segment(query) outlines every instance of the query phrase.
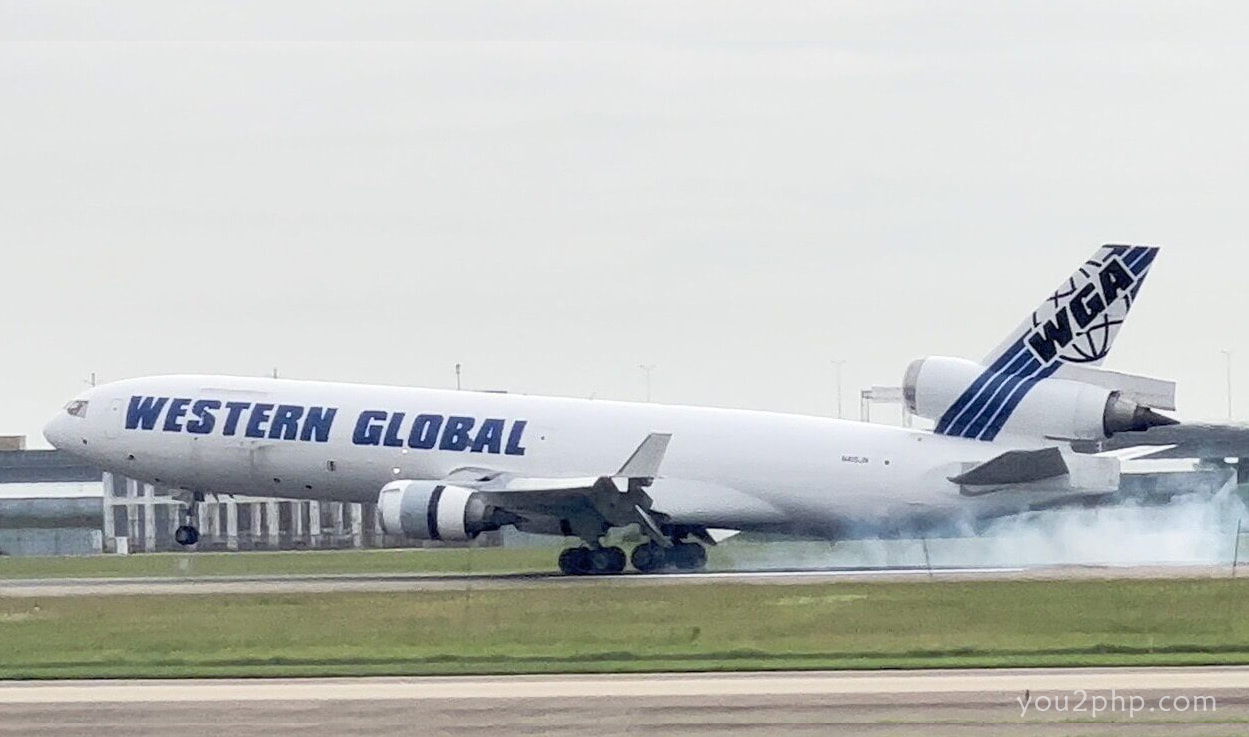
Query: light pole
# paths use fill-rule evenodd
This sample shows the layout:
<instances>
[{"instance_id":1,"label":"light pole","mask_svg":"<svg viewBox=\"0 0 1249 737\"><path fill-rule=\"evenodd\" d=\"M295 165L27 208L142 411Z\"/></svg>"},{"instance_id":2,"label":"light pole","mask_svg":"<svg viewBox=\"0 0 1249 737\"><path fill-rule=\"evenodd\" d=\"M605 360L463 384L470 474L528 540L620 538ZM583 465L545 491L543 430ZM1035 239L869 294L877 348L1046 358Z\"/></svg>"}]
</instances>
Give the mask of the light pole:
<instances>
[{"instance_id":1,"label":"light pole","mask_svg":"<svg viewBox=\"0 0 1249 737\"><path fill-rule=\"evenodd\" d=\"M842 369L845 363L845 360L832 360L831 363L834 366L836 389L837 419L843 419L842 380Z\"/></svg>"},{"instance_id":2,"label":"light pole","mask_svg":"<svg viewBox=\"0 0 1249 737\"><path fill-rule=\"evenodd\" d=\"M1226 362L1226 385L1227 415L1229 420L1233 418L1232 387L1232 351L1228 349L1224 349L1220 352L1224 354Z\"/></svg>"},{"instance_id":3,"label":"light pole","mask_svg":"<svg viewBox=\"0 0 1249 737\"><path fill-rule=\"evenodd\" d=\"M456 362L455 366L456 386L457 391L461 389L461 375L462 367L461 363Z\"/></svg>"},{"instance_id":4,"label":"light pole","mask_svg":"<svg viewBox=\"0 0 1249 737\"><path fill-rule=\"evenodd\" d=\"M652 373L656 366L652 365L643 364L638 366L644 374L645 380L645 401L649 403L651 400Z\"/></svg>"}]
</instances>

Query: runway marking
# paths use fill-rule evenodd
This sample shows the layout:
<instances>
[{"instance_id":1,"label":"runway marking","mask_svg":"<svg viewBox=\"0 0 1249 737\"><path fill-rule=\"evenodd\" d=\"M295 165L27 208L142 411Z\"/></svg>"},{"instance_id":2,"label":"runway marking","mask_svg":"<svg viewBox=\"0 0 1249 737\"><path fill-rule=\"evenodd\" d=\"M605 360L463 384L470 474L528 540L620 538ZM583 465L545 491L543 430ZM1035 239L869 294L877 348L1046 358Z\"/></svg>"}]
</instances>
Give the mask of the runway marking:
<instances>
[{"instance_id":1,"label":"runway marking","mask_svg":"<svg viewBox=\"0 0 1249 737\"><path fill-rule=\"evenodd\" d=\"M824 577L881 576L900 576L956 574L961 575L1021 573L1028 569L1019 567L984 568L913 568L899 569L889 568L867 569L822 570L726 571L681 573L666 573L632 574L628 575L629 580L673 579L783 578ZM593 580L614 579L618 576L590 576L585 578Z\"/></svg>"},{"instance_id":2,"label":"runway marking","mask_svg":"<svg viewBox=\"0 0 1249 737\"><path fill-rule=\"evenodd\" d=\"M1170 691L1203 692L1249 689L1249 667L1215 667L1207 668L1040 669L996 671L832 672L577 676L455 677L218 681L99 681L75 683L57 682L0 682L0 704L253 702L262 701L362 701L456 699L509 699L749 696L802 696L870 694L1008 693L1029 691Z\"/></svg>"},{"instance_id":3,"label":"runway marking","mask_svg":"<svg viewBox=\"0 0 1249 737\"><path fill-rule=\"evenodd\" d=\"M153 595L170 594L207 595L350 592L387 593L507 589L530 587L565 587L581 585L694 585L736 581L744 584L831 583L843 579L879 581L1078 580L1213 578L1232 575L1231 566L1158 566L1134 567L1088 566L1005 567L777 569L696 572L634 573L600 576L569 576L553 573L475 574L350 574L328 575L116 578L32 579L0 580L0 597L49 597Z\"/></svg>"}]
</instances>

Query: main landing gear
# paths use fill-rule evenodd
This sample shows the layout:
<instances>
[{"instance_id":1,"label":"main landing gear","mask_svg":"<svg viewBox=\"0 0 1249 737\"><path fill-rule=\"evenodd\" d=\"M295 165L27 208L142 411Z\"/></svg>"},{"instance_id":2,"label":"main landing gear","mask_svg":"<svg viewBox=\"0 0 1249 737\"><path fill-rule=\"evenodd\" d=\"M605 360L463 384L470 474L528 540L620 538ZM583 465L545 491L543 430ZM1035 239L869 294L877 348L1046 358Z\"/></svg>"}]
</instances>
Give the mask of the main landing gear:
<instances>
[{"instance_id":1,"label":"main landing gear","mask_svg":"<svg viewBox=\"0 0 1249 737\"><path fill-rule=\"evenodd\" d=\"M195 492L186 506L184 512L184 523L175 530L174 537L176 542L183 546L191 546L197 544L200 538L199 530L193 525L196 519L197 504L205 499L201 492Z\"/></svg>"},{"instance_id":2,"label":"main landing gear","mask_svg":"<svg viewBox=\"0 0 1249 737\"><path fill-rule=\"evenodd\" d=\"M667 569L686 571L701 570L707 563L706 549L699 543L677 543L667 548L653 541L635 547L630 558L634 568L643 573L652 573ZM564 550L559 557L559 565L561 572L567 575L604 575L621 573L625 570L626 560L624 551L618 547L577 547Z\"/></svg>"},{"instance_id":3,"label":"main landing gear","mask_svg":"<svg viewBox=\"0 0 1249 737\"><path fill-rule=\"evenodd\" d=\"M594 548L578 547L564 550L559 557L559 566L562 573L569 575L601 575L622 573L626 565L626 555L620 547L600 547Z\"/></svg>"}]
</instances>

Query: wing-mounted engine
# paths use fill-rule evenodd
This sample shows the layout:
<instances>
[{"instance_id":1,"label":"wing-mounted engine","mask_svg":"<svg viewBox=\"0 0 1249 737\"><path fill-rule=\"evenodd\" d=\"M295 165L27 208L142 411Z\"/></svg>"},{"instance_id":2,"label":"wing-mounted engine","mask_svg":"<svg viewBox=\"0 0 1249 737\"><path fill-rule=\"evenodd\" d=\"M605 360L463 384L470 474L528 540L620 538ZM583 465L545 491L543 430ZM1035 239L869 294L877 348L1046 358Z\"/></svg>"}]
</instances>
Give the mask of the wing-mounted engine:
<instances>
[{"instance_id":1,"label":"wing-mounted engine","mask_svg":"<svg viewBox=\"0 0 1249 737\"><path fill-rule=\"evenodd\" d=\"M911 413L937 422L936 433L992 441L1000 433L1071 440L1102 440L1118 432L1140 431L1177 422L1155 411L1155 407L1172 410L1173 385L1169 382L1076 366L1044 376L1023 377L961 358L929 357L915 361L908 367L903 386L904 398Z\"/></svg>"},{"instance_id":2,"label":"wing-mounted engine","mask_svg":"<svg viewBox=\"0 0 1249 737\"><path fill-rule=\"evenodd\" d=\"M480 493L468 488L429 481L397 480L387 484L381 489L378 504L382 526L386 534L425 540L465 541L474 538L480 533L497 529L514 521L513 517L486 502Z\"/></svg>"},{"instance_id":3,"label":"wing-mounted engine","mask_svg":"<svg viewBox=\"0 0 1249 737\"><path fill-rule=\"evenodd\" d=\"M473 468L460 469L441 481L417 480L394 480L382 487L377 501L384 532L416 539L464 541L511 524L525 531L576 536L595 542L610 528L637 523L661 545L673 545L660 527L661 519L650 512L651 501L645 490L654 481L672 435L665 433L650 433L617 472L593 477L540 478Z\"/></svg>"}]
</instances>

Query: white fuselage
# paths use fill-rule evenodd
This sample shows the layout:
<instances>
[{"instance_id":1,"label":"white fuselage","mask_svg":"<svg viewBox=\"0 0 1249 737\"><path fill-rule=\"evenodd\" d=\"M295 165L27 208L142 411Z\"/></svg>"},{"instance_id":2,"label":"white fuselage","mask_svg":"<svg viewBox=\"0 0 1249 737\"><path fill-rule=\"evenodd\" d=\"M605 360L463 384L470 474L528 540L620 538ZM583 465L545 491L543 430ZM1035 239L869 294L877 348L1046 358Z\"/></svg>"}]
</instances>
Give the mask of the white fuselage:
<instances>
[{"instance_id":1,"label":"white fuselage","mask_svg":"<svg viewBox=\"0 0 1249 737\"><path fill-rule=\"evenodd\" d=\"M1018 507L1019 498L1009 491L970 499L948 480L967 464L987 460L1011 446L862 423L767 412L443 390L215 376L165 376L122 381L91 389L78 398L88 404L77 416L61 412L44 430L51 444L113 472L168 488L202 492L366 502L376 501L382 485L396 479L439 480L460 469L475 468L546 478L611 475L649 433L671 433L672 439L651 493L655 508L676 523L735 529L762 529L832 537L908 530L932 523L999 515Z\"/></svg>"}]
</instances>

